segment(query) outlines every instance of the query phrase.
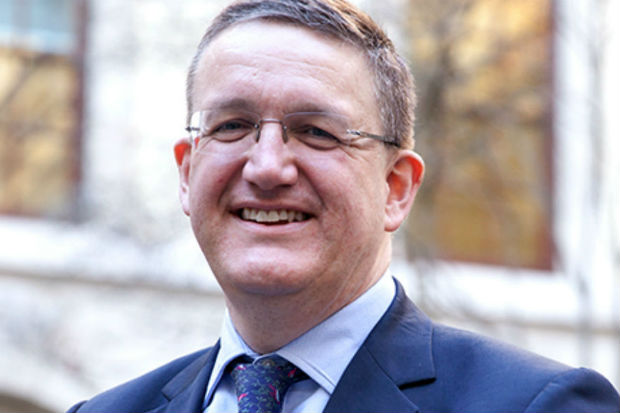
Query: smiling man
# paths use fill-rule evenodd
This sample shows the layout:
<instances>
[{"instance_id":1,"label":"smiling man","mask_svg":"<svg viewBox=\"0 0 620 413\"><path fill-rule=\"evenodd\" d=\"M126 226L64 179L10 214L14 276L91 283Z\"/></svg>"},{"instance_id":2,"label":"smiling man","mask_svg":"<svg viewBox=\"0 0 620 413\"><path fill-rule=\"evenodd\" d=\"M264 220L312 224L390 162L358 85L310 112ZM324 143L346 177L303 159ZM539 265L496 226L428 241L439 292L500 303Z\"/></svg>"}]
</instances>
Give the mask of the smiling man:
<instances>
[{"instance_id":1,"label":"smiling man","mask_svg":"<svg viewBox=\"0 0 620 413\"><path fill-rule=\"evenodd\" d=\"M198 140L193 151L186 146L181 168L181 200L203 252L226 295L229 312L236 329L253 350L271 352L290 342L354 300L376 283L387 269L390 258L390 234L405 218L423 171L421 160L411 151L388 148L380 140L348 134L352 129L383 133L370 70L361 53L351 44L288 23L257 20L230 27L204 50L196 64L190 106L199 116Z\"/></svg>"},{"instance_id":2,"label":"smiling man","mask_svg":"<svg viewBox=\"0 0 620 413\"><path fill-rule=\"evenodd\" d=\"M175 152L180 174L180 197L183 211L189 216L194 234L226 297L227 311L220 339L215 346L185 357L71 408L80 412L285 412L544 411L619 411L620 403L613 387L595 371L575 369L482 337L434 324L409 301L399 284L387 273L391 255L391 234L405 221L425 170L421 159L413 150L413 83L408 69L390 41L369 17L342 0L258 0L236 2L222 12L207 30L188 72L188 137L176 143Z\"/></svg>"}]
</instances>

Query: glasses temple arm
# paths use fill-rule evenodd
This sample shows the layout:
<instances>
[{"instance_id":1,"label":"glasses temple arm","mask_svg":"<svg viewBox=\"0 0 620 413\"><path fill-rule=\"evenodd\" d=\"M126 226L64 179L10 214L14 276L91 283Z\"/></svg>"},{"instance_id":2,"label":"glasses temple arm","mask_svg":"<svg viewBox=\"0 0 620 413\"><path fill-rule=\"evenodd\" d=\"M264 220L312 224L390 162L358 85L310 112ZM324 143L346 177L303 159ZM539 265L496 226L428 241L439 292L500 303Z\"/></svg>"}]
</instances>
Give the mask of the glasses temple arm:
<instances>
[{"instance_id":1,"label":"glasses temple arm","mask_svg":"<svg viewBox=\"0 0 620 413\"><path fill-rule=\"evenodd\" d=\"M357 130L347 130L347 133L359 137L364 137L373 139L378 140L384 143L392 145L398 147L400 147L399 143L393 138L391 137L379 135Z\"/></svg>"}]
</instances>

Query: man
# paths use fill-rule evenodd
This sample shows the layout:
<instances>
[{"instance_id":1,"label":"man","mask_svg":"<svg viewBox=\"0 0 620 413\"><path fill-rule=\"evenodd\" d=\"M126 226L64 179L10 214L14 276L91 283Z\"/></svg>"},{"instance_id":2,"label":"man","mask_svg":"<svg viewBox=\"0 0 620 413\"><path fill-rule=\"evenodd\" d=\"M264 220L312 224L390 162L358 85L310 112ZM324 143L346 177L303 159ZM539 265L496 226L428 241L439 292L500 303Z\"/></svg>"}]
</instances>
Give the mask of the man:
<instances>
[{"instance_id":1,"label":"man","mask_svg":"<svg viewBox=\"0 0 620 413\"><path fill-rule=\"evenodd\" d=\"M431 323L409 300L387 272L391 253L391 235L405 220L422 179L424 167L421 158L413 152L413 90L410 72L383 32L369 18L343 0L252 0L234 3L218 16L205 34L188 73L188 137L174 146L180 175L180 199L201 248L226 297L227 311L221 339L215 346L174 361L154 371L73 407L72 412L228 412L232 411L341 412L396 412L619 411L620 402L614 388L597 373L584 369L574 369L492 340Z\"/></svg>"}]
</instances>

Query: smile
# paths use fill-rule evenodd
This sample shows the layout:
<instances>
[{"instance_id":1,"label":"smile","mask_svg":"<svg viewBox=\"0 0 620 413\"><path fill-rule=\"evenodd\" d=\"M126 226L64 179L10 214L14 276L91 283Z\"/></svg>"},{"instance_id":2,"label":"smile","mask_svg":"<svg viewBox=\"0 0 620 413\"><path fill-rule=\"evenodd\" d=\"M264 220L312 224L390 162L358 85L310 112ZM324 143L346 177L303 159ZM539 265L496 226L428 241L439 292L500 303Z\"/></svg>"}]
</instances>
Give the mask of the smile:
<instances>
[{"instance_id":1,"label":"smile","mask_svg":"<svg viewBox=\"0 0 620 413\"><path fill-rule=\"evenodd\" d=\"M244 208L239 211L239 217L244 220L260 223L266 223L270 224L285 223L299 222L307 220L309 216L303 212L283 209L281 210L266 210L250 208Z\"/></svg>"}]
</instances>

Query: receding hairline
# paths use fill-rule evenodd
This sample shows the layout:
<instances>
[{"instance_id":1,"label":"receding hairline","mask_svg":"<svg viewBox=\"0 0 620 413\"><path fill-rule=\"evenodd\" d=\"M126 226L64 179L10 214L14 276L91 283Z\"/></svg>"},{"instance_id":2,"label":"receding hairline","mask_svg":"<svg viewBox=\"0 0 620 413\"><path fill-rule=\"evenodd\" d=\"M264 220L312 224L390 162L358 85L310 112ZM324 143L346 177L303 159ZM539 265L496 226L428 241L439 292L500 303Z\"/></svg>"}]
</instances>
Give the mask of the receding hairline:
<instances>
[{"instance_id":1,"label":"receding hairline","mask_svg":"<svg viewBox=\"0 0 620 413\"><path fill-rule=\"evenodd\" d=\"M255 50L253 43L256 37L255 33L267 33L256 45L260 53L256 56L287 56L288 51L292 52L290 59L304 61L311 64L317 64L317 59L327 56L325 65L320 64L316 69L328 68L339 76L342 76L344 68L352 64L356 73L350 74L355 77L354 86L349 90L355 91L355 104L342 104L342 100L325 98L325 94L314 93L291 95L286 108L291 112L318 112L347 113L350 117L355 114L355 108L365 108L364 111L374 119L371 126L373 133L382 134L384 129L374 85L375 76L369 59L360 46L348 40L292 22L260 18L235 23L227 27L211 38L198 56L193 84L194 94L192 98L193 112L206 105L211 108L221 103L232 102L258 112L260 110L254 102L242 96L238 97L222 95L204 96L200 92L205 86L209 88L209 70L221 57L226 61L226 57L219 56L220 50L227 50L232 44L233 56L239 52L245 57L245 52ZM290 43L272 53L271 45L278 48L280 38L289 37L287 30L291 30L291 36L296 39L294 32L298 31L303 36L310 36L310 42L303 50L316 50L315 54L297 56L296 49L297 41ZM340 56L339 60L348 64L331 66L333 54L341 51L347 54ZM277 63L263 66L267 70L274 67L277 76L278 68ZM235 52L236 46L251 44L251 47ZM241 38L236 38L236 34L229 34L239 29L243 33ZM312 73L315 69L307 68L307 73ZM267 44L266 50L261 48ZM315 72L314 77L319 75Z\"/></svg>"},{"instance_id":2,"label":"receding hairline","mask_svg":"<svg viewBox=\"0 0 620 413\"><path fill-rule=\"evenodd\" d=\"M364 61L367 69L370 76L374 78L374 72L371 59L368 52L359 44L353 40L343 36L303 24L293 19L280 16L254 16L233 22L215 33L210 37L201 43L191 62L188 74L187 88L188 108L192 106L195 79L206 51L212 46L214 42L224 34L244 24L261 23L265 23L280 24L305 30L325 39L341 43L350 46L352 49L357 50Z\"/></svg>"},{"instance_id":3,"label":"receding hairline","mask_svg":"<svg viewBox=\"0 0 620 413\"><path fill-rule=\"evenodd\" d=\"M378 108L384 135L388 135L394 138L400 148L412 149L414 144L413 138L414 132L416 98L413 77L406 61L397 51L392 41L378 24L367 13L345 0L237 0L218 14L205 32L189 67L186 86L188 123L193 109L194 88L196 69L212 41L228 29L243 23L255 21L269 21L286 23L309 30L327 38L332 38L353 46L360 51L373 78L375 104Z\"/></svg>"}]
</instances>

